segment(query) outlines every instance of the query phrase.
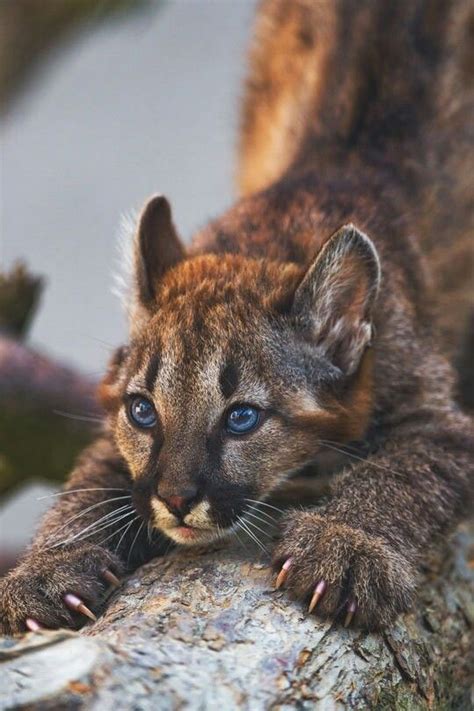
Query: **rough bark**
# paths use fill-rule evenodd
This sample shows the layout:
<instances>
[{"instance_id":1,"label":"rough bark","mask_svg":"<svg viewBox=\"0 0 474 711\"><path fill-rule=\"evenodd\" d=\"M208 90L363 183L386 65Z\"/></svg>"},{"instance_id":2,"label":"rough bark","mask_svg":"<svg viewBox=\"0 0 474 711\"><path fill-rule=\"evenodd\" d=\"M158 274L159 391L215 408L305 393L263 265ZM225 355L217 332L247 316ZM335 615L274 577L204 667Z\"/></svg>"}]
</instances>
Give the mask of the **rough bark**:
<instances>
[{"instance_id":1,"label":"rough bark","mask_svg":"<svg viewBox=\"0 0 474 711\"><path fill-rule=\"evenodd\" d=\"M115 593L104 616L80 633L46 632L28 635L22 641L0 641L1 709L31 708L144 709L246 709L253 711L268 709L469 709L469 687L473 672L471 626L474 618L473 573L468 550L473 544L472 531L465 526L455 535L450 554L432 564L420 588L420 601L416 611L403 617L382 635L331 626L306 615L301 605L288 599L283 591L274 592L266 559L251 551L223 544L214 550L181 552L156 560L140 569Z\"/></svg>"}]
</instances>

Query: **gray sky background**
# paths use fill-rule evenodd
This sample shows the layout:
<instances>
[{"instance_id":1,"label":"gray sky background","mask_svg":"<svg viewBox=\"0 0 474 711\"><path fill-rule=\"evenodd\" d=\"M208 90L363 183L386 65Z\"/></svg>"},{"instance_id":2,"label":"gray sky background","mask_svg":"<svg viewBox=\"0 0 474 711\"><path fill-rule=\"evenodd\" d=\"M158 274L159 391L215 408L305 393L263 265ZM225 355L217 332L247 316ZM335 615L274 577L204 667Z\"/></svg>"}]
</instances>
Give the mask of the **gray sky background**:
<instances>
[{"instance_id":1,"label":"gray sky background","mask_svg":"<svg viewBox=\"0 0 474 711\"><path fill-rule=\"evenodd\" d=\"M232 202L239 101L256 0L176 0L143 12L132 13L80 34L77 39L57 52L33 80L2 126L0 242L0 266L8 268L17 258L25 258L31 270L47 277L48 285L29 340L37 347L98 377L103 370L111 348L125 338L125 323L118 299L112 294L113 274L117 269L120 215L140 206L149 194L161 191L172 199L176 223L187 240L193 231ZM54 500L37 498L54 489L50 487L29 485L0 507L0 529L3 547L14 550L27 543L42 511Z\"/></svg>"},{"instance_id":2,"label":"gray sky background","mask_svg":"<svg viewBox=\"0 0 474 711\"><path fill-rule=\"evenodd\" d=\"M17 258L25 258L31 270L47 277L47 289L30 337L33 344L89 373L100 375L111 349L125 338L125 325L119 302L112 294L112 276L118 262L117 237L121 214L139 205L153 192L162 192L172 200L176 222L184 238L232 202L239 101L256 0L176 0L158 8L133 13L82 34L73 43L57 52L44 71L38 74L2 126L2 161L1 264L9 267Z\"/></svg>"}]
</instances>

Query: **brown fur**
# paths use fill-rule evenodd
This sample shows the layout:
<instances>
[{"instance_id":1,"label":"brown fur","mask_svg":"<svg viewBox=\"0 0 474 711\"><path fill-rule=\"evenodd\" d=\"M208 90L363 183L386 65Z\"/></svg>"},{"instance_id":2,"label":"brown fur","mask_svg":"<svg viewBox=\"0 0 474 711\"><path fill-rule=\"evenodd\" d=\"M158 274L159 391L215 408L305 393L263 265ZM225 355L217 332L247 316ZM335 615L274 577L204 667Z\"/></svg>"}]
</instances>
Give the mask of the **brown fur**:
<instances>
[{"instance_id":1,"label":"brown fur","mask_svg":"<svg viewBox=\"0 0 474 711\"><path fill-rule=\"evenodd\" d=\"M351 454L333 482L331 497L316 509L296 510L285 517L274 557L277 566L292 558L286 586L295 597L306 599L322 579L328 586L316 612L332 618L357 601L356 623L373 628L385 626L413 603L419 568L428 546L447 535L466 509L472 489L473 424L455 402L456 376L453 366L470 307L469 230L472 225L472 147L469 108L472 104L472 10L465 2L377 2L370 0L266 0L260 7L243 115L239 180L243 197L233 208L198 234L187 254L178 239L167 201L158 195L148 203L140 219L135 242L135 279L130 306L131 342L116 354L100 390L107 418L104 437L84 454L61 497L46 517L26 559L0 585L0 623L5 631L21 631L27 613L50 626L79 623L60 605L63 592L76 592L96 609L101 603L100 569L131 567L161 551L163 539L185 544L205 542L264 511L252 503L276 492L294 473L320 463L334 449ZM235 403L250 403L261 410L256 431L233 437L226 426L226 414ZM158 417L151 428L139 428L131 422L130 407L136 394L152 402ZM127 494L132 508L98 524L100 514L128 506ZM179 499L187 503L180 516L170 503ZM39 579L30 571L39 568L48 572Z\"/></svg>"},{"instance_id":2,"label":"brown fur","mask_svg":"<svg viewBox=\"0 0 474 711\"><path fill-rule=\"evenodd\" d=\"M319 176L352 174L354 181L374 169L381 178L384 193L403 185L397 208L400 217L405 217L429 264L443 346L450 357L454 357L474 306L474 250L471 243L474 230L474 188L473 167L474 123L474 13L470 0L420 0L385 3L374 0L262 0L251 49L251 64L243 107L238 176L238 185L243 196L261 189L289 174L316 167ZM280 117L290 116L286 123Z\"/></svg>"}]
</instances>

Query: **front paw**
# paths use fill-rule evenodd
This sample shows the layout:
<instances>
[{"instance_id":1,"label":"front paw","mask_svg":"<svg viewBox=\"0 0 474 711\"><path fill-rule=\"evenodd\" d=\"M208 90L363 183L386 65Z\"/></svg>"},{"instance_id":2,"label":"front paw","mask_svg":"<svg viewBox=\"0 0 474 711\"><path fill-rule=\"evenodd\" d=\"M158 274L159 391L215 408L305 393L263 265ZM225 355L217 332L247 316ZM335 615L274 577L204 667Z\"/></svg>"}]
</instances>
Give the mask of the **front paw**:
<instances>
[{"instance_id":1,"label":"front paw","mask_svg":"<svg viewBox=\"0 0 474 711\"><path fill-rule=\"evenodd\" d=\"M316 513L299 511L291 514L284 520L282 538L275 551L274 564L279 571L277 587L284 584L292 596L309 602L309 609L326 618L339 618L346 626L354 620L357 625L369 629L381 629L392 623L397 615L409 609L412 605L415 593L415 573L407 559L380 537L372 536L359 529L348 526L341 522L332 521Z\"/></svg>"},{"instance_id":2,"label":"front paw","mask_svg":"<svg viewBox=\"0 0 474 711\"><path fill-rule=\"evenodd\" d=\"M83 545L66 549L54 549L28 555L17 568L10 572L0 583L0 632L10 634L39 629L44 627L52 629L60 627L79 628L89 619L96 620L96 615L103 603L104 593L110 585L116 586L120 583L115 573L121 573L121 564L116 556L99 546Z\"/></svg>"}]
</instances>

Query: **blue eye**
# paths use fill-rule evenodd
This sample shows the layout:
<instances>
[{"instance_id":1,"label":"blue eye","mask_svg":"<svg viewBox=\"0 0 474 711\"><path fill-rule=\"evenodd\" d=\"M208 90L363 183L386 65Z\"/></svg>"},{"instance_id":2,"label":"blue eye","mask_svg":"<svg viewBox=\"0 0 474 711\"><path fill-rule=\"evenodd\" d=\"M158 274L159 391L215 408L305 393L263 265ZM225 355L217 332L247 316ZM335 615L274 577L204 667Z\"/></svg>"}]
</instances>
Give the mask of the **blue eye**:
<instances>
[{"instance_id":1,"label":"blue eye","mask_svg":"<svg viewBox=\"0 0 474 711\"><path fill-rule=\"evenodd\" d=\"M139 427L144 428L149 428L154 426L157 421L157 415L153 404L147 399L141 396L135 396L131 401L129 407L129 412L132 422Z\"/></svg>"},{"instance_id":2,"label":"blue eye","mask_svg":"<svg viewBox=\"0 0 474 711\"><path fill-rule=\"evenodd\" d=\"M249 405L238 405L228 411L226 419L226 427L229 433L240 435L247 433L255 429L259 422L260 418L260 413L258 409Z\"/></svg>"}]
</instances>

